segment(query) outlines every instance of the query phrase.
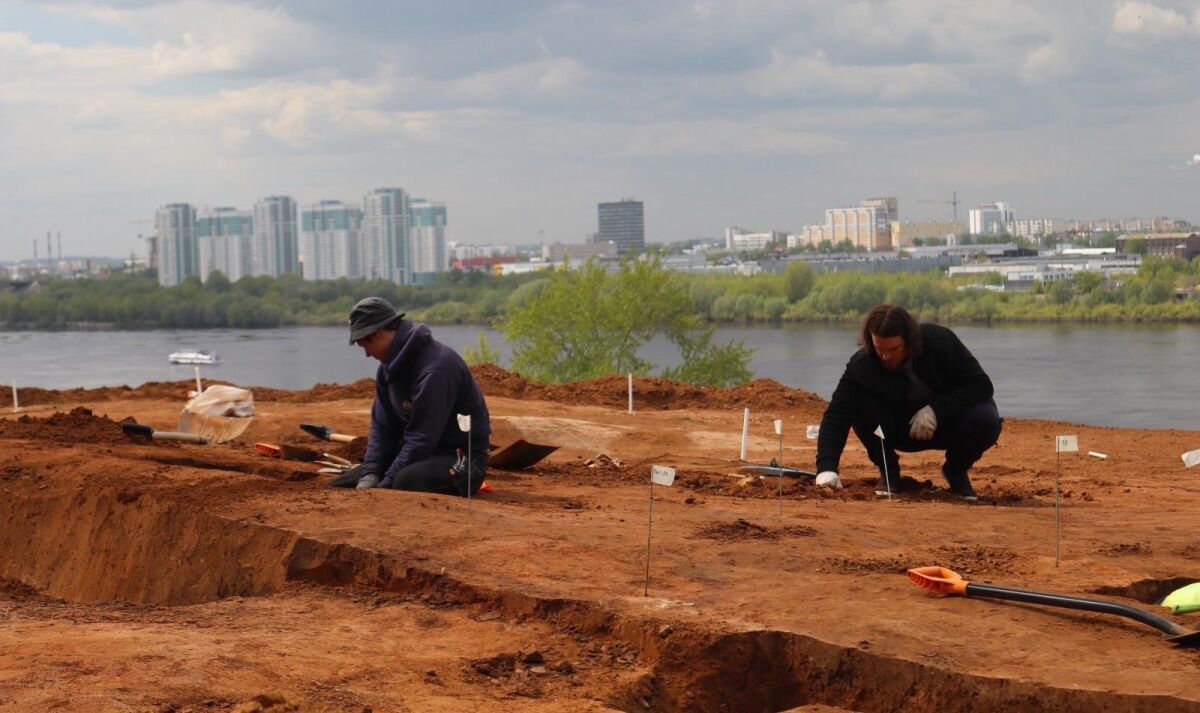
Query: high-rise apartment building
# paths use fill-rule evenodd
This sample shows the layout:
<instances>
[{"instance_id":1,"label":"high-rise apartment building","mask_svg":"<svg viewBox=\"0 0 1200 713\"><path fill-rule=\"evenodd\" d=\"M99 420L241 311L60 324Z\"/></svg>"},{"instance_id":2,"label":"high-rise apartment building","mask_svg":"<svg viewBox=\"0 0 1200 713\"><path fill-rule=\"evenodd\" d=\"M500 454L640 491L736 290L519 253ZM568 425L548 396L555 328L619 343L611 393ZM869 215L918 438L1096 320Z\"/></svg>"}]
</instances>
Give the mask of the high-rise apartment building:
<instances>
[{"instance_id":1,"label":"high-rise apartment building","mask_svg":"<svg viewBox=\"0 0 1200 713\"><path fill-rule=\"evenodd\" d=\"M230 281L235 281L246 275L252 274L253 265L252 232L253 221L250 212L229 207L201 208L196 214L196 238L198 254L198 274L203 281L214 271L222 272Z\"/></svg>"},{"instance_id":2,"label":"high-rise apartment building","mask_svg":"<svg viewBox=\"0 0 1200 713\"><path fill-rule=\"evenodd\" d=\"M164 286L175 286L186 278L198 275L198 253L196 239L196 210L191 204L183 203L166 204L157 211L155 221L158 250L158 276L160 284Z\"/></svg>"},{"instance_id":3,"label":"high-rise apartment building","mask_svg":"<svg viewBox=\"0 0 1200 713\"><path fill-rule=\"evenodd\" d=\"M874 208L884 213L884 218L889 226L894 222L899 221L898 200L896 197L881 197L877 198L870 198L860 201L859 207Z\"/></svg>"},{"instance_id":4,"label":"high-rise apartment building","mask_svg":"<svg viewBox=\"0 0 1200 713\"><path fill-rule=\"evenodd\" d=\"M297 210L295 201L289 196L268 196L255 203L253 214L253 274L278 277L284 274L299 272Z\"/></svg>"},{"instance_id":5,"label":"high-rise apartment building","mask_svg":"<svg viewBox=\"0 0 1200 713\"><path fill-rule=\"evenodd\" d=\"M335 200L323 200L305 207L301 212L301 253L303 258L302 275L305 280L323 280L345 278L355 279L363 276L363 264L361 244L361 226L363 213L360 207Z\"/></svg>"},{"instance_id":6,"label":"high-rise apartment building","mask_svg":"<svg viewBox=\"0 0 1200 713\"><path fill-rule=\"evenodd\" d=\"M448 270L445 235L446 217L446 208L444 204L432 202L421 198L412 198L409 203L409 218L408 223L412 278L415 284L429 283L435 281L437 273Z\"/></svg>"},{"instance_id":7,"label":"high-rise apartment building","mask_svg":"<svg viewBox=\"0 0 1200 713\"><path fill-rule=\"evenodd\" d=\"M974 235L1001 235L1013 231L1014 215L1010 205L1006 202L996 202L987 204L980 204L978 208L969 210L969 234Z\"/></svg>"},{"instance_id":8,"label":"high-rise apartment building","mask_svg":"<svg viewBox=\"0 0 1200 713\"><path fill-rule=\"evenodd\" d=\"M364 277L370 279L384 279L400 284L412 284L412 266L408 240L409 196L402 188L377 188L368 192L363 201L362 242L364 249Z\"/></svg>"},{"instance_id":9,"label":"high-rise apartment building","mask_svg":"<svg viewBox=\"0 0 1200 713\"><path fill-rule=\"evenodd\" d=\"M619 201L598 204L598 223L599 231L594 238L594 242L602 243L608 241L615 242L620 256L641 254L645 249L644 210L642 202L631 199L623 199Z\"/></svg>"}]
</instances>

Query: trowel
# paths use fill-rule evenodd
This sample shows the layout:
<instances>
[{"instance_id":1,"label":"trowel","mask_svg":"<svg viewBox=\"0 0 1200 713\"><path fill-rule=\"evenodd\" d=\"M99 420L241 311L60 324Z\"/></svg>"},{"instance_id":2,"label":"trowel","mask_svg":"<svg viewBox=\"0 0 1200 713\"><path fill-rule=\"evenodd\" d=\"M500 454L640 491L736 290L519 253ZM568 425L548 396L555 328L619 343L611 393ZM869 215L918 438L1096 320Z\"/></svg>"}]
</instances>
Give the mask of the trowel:
<instances>
[{"instance_id":1,"label":"trowel","mask_svg":"<svg viewBox=\"0 0 1200 713\"><path fill-rule=\"evenodd\" d=\"M307 423L302 423L298 425L302 430L319 439L329 441L343 443L351 443L356 437L351 435L336 433L329 426Z\"/></svg>"}]
</instances>

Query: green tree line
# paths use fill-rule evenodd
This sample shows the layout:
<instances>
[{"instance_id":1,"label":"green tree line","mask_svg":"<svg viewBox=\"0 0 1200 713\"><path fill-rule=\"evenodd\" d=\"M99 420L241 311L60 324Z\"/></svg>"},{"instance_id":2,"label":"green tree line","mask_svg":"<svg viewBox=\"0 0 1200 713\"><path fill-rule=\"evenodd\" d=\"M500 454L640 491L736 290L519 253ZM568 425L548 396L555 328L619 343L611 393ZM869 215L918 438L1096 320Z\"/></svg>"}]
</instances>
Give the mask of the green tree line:
<instances>
[{"instance_id":1,"label":"green tree line","mask_svg":"<svg viewBox=\"0 0 1200 713\"><path fill-rule=\"evenodd\" d=\"M1200 301L1194 288L1200 281L1200 258L1190 261L1149 256L1136 273L1106 279L1098 273L1084 272L1069 280L1036 285L1028 292L998 292L1002 279L995 273L951 278L936 270L925 273L814 273L806 263L793 261L783 273L750 276L677 274L671 283L683 292L690 316L707 323L772 323L857 320L869 308L884 301L904 305L924 320L988 322L1088 321L1200 321ZM342 324L355 301L371 294L388 298L412 318L436 324L460 323L502 326L514 311L526 306L552 282L555 273L544 272L500 277L478 273L448 273L433 285L399 286L385 281L342 280L311 282L294 277L249 277L233 282L216 273L203 283L194 278L174 287L161 287L151 272L86 279L41 278L36 291L19 291L0 281L0 323L8 328L50 329L92 325L125 328L248 328L293 325Z\"/></svg>"}]
</instances>

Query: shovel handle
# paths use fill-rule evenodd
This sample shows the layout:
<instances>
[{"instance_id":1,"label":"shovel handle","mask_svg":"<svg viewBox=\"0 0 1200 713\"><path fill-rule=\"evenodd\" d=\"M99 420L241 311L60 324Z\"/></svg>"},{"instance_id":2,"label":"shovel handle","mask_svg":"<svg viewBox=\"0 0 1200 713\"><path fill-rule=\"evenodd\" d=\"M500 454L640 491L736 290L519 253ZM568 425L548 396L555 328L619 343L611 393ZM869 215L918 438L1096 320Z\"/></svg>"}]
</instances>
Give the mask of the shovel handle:
<instances>
[{"instance_id":1,"label":"shovel handle","mask_svg":"<svg viewBox=\"0 0 1200 713\"><path fill-rule=\"evenodd\" d=\"M341 443L351 443L357 437L348 435L335 433L331 433L327 435L329 441Z\"/></svg>"}]
</instances>

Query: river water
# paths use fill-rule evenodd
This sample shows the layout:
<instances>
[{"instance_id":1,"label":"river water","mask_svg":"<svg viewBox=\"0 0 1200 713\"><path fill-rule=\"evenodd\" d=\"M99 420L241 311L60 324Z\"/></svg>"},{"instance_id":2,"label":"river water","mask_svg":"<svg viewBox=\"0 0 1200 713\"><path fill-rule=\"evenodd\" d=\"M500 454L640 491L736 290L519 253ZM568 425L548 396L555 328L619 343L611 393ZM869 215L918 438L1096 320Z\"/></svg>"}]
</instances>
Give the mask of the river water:
<instances>
[{"instance_id":1,"label":"river water","mask_svg":"<svg viewBox=\"0 0 1200 713\"><path fill-rule=\"evenodd\" d=\"M1200 379L1194 374L1200 353L1200 327L1183 325L1162 327L1088 326L953 327L990 375L996 387L996 400L1003 415L1052 419L1099 425L1150 428L1200 429ZM344 327L292 327L260 330L151 331L0 332L0 383L49 388L94 387L193 378L193 367L168 365L167 354L186 346L220 353L222 364L201 367L202 374L240 384L302 389L319 382L348 382L374 375L374 362L364 357L360 349L348 346ZM758 349L751 364L756 374L829 397L847 359L855 349L854 326L801 325L797 326L720 328L716 339L742 338ZM434 336L461 352L485 332L509 365L508 348L500 334L475 326L434 326ZM672 364L675 357L668 343L649 344L642 355L661 366Z\"/></svg>"}]
</instances>

